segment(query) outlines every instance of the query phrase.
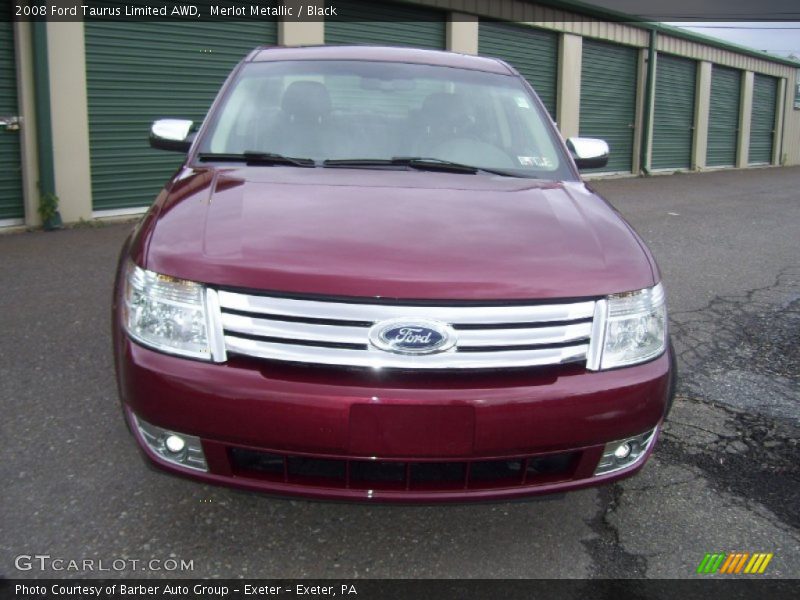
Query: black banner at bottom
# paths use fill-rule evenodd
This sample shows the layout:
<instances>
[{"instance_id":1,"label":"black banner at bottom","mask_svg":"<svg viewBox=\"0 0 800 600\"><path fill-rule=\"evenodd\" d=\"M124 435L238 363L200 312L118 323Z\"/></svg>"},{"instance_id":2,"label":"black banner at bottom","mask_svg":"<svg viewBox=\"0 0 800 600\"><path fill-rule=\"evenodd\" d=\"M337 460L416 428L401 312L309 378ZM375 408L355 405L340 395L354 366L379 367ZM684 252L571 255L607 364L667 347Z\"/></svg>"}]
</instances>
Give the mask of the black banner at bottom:
<instances>
[{"instance_id":1,"label":"black banner at bottom","mask_svg":"<svg viewBox=\"0 0 800 600\"><path fill-rule=\"evenodd\" d=\"M611 599L616 600L658 599L671 600L742 600L759 599L780 600L800 597L800 582L796 580L742 579L721 578L682 580L505 580L423 580L401 579L345 580L195 580L183 579L161 580L64 579L30 580L0 580L0 598L20 600L75 600L82 599L121 600L157 599L196 600L304 600L317 599L402 600L410 599L461 600L479 599L530 600L570 599L585 600Z\"/></svg>"}]
</instances>

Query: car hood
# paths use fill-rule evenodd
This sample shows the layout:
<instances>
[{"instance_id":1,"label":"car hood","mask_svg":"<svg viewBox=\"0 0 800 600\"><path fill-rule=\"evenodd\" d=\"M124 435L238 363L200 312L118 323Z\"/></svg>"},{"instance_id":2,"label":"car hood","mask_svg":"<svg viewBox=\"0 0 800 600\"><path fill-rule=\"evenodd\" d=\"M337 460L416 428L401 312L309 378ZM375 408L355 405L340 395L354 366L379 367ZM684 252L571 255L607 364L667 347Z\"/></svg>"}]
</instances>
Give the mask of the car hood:
<instances>
[{"instance_id":1,"label":"car hood","mask_svg":"<svg viewBox=\"0 0 800 600\"><path fill-rule=\"evenodd\" d=\"M400 170L269 167L183 169L158 200L140 238L140 259L149 270L215 285L292 293L415 299L492 300L585 297L643 288L654 284L654 266L640 239L609 205L580 182L559 183L508 177Z\"/></svg>"}]
</instances>

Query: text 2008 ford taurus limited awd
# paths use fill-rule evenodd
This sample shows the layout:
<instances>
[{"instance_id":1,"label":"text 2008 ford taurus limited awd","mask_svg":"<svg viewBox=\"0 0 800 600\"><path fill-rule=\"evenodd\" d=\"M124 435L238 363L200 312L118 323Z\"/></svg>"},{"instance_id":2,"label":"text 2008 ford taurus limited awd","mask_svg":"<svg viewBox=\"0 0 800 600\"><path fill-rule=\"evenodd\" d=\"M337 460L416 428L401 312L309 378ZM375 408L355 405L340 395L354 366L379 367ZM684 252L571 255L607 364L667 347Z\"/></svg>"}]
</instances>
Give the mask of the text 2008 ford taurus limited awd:
<instances>
[{"instance_id":1,"label":"text 2008 ford taurus limited awd","mask_svg":"<svg viewBox=\"0 0 800 600\"><path fill-rule=\"evenodd\" d=\"M371 47L256 49L234 70L196 134L188 121L166 119L153 123L151 145L188 153L185 161L127 241L121 255L114 299L114 325L117 374L126 419L146 458L163 470L208 482L273 493L337 499L414 502L508 499L605 483L637 472L651 452L674 389L674 360L668 342L664 291L655 261L639 237L611 207L582 183L576 167L603 166L609 149L603 141L577 138L564 143L535 93L513 68L498 60L423 50Z\"/></svg>"}]
</instances>

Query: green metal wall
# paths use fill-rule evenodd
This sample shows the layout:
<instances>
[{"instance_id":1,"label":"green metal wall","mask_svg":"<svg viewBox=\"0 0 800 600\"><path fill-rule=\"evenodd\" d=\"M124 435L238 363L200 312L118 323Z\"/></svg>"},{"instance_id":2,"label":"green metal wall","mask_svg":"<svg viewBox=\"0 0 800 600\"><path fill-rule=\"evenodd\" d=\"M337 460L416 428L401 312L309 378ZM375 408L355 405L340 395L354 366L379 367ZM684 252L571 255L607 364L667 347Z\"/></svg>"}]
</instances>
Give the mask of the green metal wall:
<instances>
[{"instance_id":1,"label":"green metal wall","mask_svg":"<svg viewBox=\"0 0 800 600\"><path fill-rule=\"evenodd\" d=\"M24 216L21 172L20 131L7 131L0 126L0 220L21 218ZM13 23L9 20L0 20L0 115L4 116L9 115L18 116L17 91ZM0 10L0 17L4 17L10 5Z\"/></svg>"},{"instance_id":2,"label":"green metal wall","mask_svg":"<svg viewBox=\"0 0 800 600\"><path fill-rule=\"evenodd\" d=\"M338 0L334 3L338 17L327 20L325 24L325 44L369 44L410 46L434 49L446 49L446 12L398 4L357 2L352 0Z\"/></svg>"},{"instance_id":3,"label":"green metal wall","mask_svg":"<svg viewBox=\"0 0 800 600\"><path fill-rule=\"evenodd\" d=\"M738 140L741 91L741 74L740 70L713 65L712 70L706 166L735 166Z\"/></svg>"},{"instance_id":4,"label":"green metal wall","mask_svg":"<svg viewBox=\"0 0 800 600\"><path fill-rule=\"evenodd\" d=\"M696 61L659 53L656 62L656 84L651 169L690 168L693 138L695 93L696 83Z\"/></svg>"},{"instance_id":5,"label":"green metal wall","mask_svg":"<svg viewBox=\"0 0 800 600\"><path fill-rule=\"evenodd\" d=\"M185 117L201 122L221 85L233 67L255 46L277 43L276 21L153 21L86 21L85 26L86 57L93 208L99 210L145 206L151 203L169 176L181 164L182 157L177 154L151 149L148 144L150 122L160 117Z\"/></svg>"},{"instance_id":6,"label":"green metal wall","mask_svg":"<svg viewBox=\"0 0 800 600\"><path fill-rule=\"evenodd\" d=\"M589 171L630 172L632 168L636 105L638 51L634 48L586 39L583 42L579 131L581 136L604 139L610 145L610 158L606 167Z\"/></svg>"},{"instance_id":7,"label":"green metal wall","mask_svg":"<svg viewBox=\"0 0 800 600\"><path fill-rule=\"evenodd\" d=\"M772 162L775 123L776 119L777 87L778 82L776 78L770 76L755 74L754 78L750 135L748 164L768 163Z\"/></svg>"},{"instance_id":8,"label":"green metal wall","mask_svg":"<svg viewBox=\"0 0 800 600\"><path fill-rule=\"evenodd\" d=\"M558 34L525 26L482 20L479 25L479 54L499 58L511 64L528 81L538 94L551 116L555 118L557 106Z\"/></svg>"}]
</instances>

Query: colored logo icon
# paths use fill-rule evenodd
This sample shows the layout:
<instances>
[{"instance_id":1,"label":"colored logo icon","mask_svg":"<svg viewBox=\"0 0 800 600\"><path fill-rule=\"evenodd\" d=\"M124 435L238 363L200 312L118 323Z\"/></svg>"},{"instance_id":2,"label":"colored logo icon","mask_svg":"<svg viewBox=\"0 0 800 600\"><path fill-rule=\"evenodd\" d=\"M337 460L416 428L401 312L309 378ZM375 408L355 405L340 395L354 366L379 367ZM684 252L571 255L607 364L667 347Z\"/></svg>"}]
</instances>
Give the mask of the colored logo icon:
<instances>
[{"instance_id":1,"label":"colored logo icon","mask_svg":"<svg viewBox=\"0 0 800 600\"><path fill-rule=\"evenodd\" d=\"M706 553L699 565L696 572L700 574L763 574L774 555L773 553Z\"/></svg>"}]
</instances>

